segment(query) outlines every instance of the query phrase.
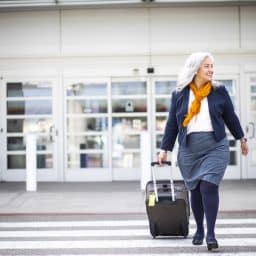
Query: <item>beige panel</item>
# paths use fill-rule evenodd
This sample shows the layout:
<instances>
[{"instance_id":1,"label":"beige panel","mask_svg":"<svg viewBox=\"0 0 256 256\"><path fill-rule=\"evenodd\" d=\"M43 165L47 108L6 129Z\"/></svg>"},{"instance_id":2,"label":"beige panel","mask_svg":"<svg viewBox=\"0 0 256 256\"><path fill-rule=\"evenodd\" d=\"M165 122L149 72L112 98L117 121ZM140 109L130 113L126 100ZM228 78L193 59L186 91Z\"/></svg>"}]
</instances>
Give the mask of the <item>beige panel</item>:
<instances>
[{"instance_id":1,"label":"beige panel","mask_svg":"<svg viewBox=\"0 0 256 256\"><path fill-rule=\"evenodd\" d=\"M256 6L251 6L249 7L241 7L241 44L242 48L249 49L256 49Z\"/></svg>"},{"instance_id":2,"label":"beige panel","mask_svg":"<svg viewBox=\"0 0 256 256\"><path fill-rule=\"evenodd\" d=\"M86 55L95 56L99 55L128 54L145 54L147 51L147 44L148 40L147 35L147 10L143 9L92 9L88 10L68 10L64 11L62 16L63 26L62 30L63 34L62 38L63 40L63 55Z\"/></svg>"},{"instance_id":3,"label":"beige panel","mask_svg":"<svg viewBox=\"0 0 256 256\"><path fill-rule=\"evenodd\" d=\"M166 8L152 9L152 47L153 53L164 53L177 50L181 51L183 50L187 52L197 50L209 50L213 51L219 49L224 51L227 50L239 48L239 41L238 10L235 6L231 8L227 7L212 7L210 8Z\"/></svg>"},{"instance_id":4,"label":"beige panel","mask_svg":"<svg viewBox=\"0 0 256 256\"><path fill-rule=\"evenodd\" d=\"M59 13L56 11L32 11L30 12L18 12L0 13L0 33L1 37L0 44L0 56L4 57L7 56L31 56L38 55L36 56L49 55L57 55L59 52Z\"/></svg>"}]
</instances>

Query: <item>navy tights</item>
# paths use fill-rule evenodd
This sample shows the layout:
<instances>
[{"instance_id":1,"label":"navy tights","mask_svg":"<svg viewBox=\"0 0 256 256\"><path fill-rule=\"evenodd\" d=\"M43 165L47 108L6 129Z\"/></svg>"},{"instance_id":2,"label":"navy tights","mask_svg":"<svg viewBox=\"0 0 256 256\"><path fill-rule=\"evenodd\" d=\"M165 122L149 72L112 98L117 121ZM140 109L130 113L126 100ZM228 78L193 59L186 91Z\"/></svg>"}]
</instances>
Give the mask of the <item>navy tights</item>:
<instances>
[{"instance_id":1,"label":"navy tights","mask_svg":"<svg viewBox=\"0 0 256 256\"><path fill-rule=\"evenodd\" d=\"M217 216L219 204L219 199L218 186L212 183L205 181L200 181L200 182L194 190L191 190L191 205L197 227L196 235L199 236L204 236L204 229L203 224L204 214L206 218L207 228L207 239L211 239L215 238L214 227L215 229L215 224Z\"/></svg>"}]
</instances>

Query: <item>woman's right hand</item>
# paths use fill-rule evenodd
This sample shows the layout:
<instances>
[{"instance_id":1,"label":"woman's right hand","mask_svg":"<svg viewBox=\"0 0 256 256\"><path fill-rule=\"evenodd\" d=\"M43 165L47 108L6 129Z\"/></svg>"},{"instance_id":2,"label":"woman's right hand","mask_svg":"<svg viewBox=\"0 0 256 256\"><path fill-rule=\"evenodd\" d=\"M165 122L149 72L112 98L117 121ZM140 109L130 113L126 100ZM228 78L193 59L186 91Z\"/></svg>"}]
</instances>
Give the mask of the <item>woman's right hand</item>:
<instances>
[{"instance_id":1,"label":"woman's right hand","mask_svg":"<svg viewBox=\"0 0 256 256\"><path fill-rule=\"evenodd\" d=\"M162 150L161 150L158 156L158 161L161 166L163 162L166 161L167 161L167 152Z\"/></svg>"}]
</instances>

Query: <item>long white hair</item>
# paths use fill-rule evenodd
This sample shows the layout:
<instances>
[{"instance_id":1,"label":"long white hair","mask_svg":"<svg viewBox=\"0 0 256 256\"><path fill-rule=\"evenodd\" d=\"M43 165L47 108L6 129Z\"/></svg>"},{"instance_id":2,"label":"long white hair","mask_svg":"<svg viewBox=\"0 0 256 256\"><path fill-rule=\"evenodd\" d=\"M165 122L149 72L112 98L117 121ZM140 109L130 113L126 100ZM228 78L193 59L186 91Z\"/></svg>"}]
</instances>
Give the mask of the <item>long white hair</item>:
<instances>
[{"instance_id":1,"label":"long white hair","mask_svg":"<svg viewBox=\"0 0 256 256\"><path fill-rule=\"evenodd\" d=\"M177 90L180 91L190 84L190 83L193 79L205 58L209 57L213 62L214 60L214 59L211 53L207 52L197 52L192 54L187 58L187 59L184 66L180 72L178 76L177 83Z\"/></svg>"}]
</instances>

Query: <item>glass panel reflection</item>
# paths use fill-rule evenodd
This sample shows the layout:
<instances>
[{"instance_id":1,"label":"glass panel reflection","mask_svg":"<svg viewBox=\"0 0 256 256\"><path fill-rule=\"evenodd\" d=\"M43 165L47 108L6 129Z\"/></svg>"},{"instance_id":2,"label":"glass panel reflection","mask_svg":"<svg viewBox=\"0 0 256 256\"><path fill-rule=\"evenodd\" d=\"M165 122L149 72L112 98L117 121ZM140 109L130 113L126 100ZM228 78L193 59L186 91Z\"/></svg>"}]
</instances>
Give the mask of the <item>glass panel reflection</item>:
<instances>
[{"instance_id":1,"label":"glass panel reflection","mask_svg":"<svg viewBox=\"0 0 256 256\"><path fill-rule=\"evenodd\" d=\"M252 111L256 111L256 96L251 96L251 109Z\"/></svg>"},{"instance_id":2,"label":"glass panel reflection","mask_svg":"<svg viewBox=\"0 0 256 256\"><path fill-rule=\"evenodd\" d=\"M134 153L117 151L115 152L113 152L113 167L116 168L140 168L140 154L138 153Z\"/></svg>"},{"instance_id":3,"label":"glass panel reflection","mask_svg":"<svg viewBox=\"0 0 256 256\"><path fill-rule=\"evenodd\" d=\"M251 93L256 93L256 85L251 85Z\"/></svg>"},{"instance_id":4,"label":"glass panel reflection","mask_svg":"<svg viewBox=\"0 0 256 256\"><path fill-rule=\"evenodd\" d=\"M7 150L10 151L22 151L26 150L26 143L24 139L24 137L20 137L16 136L18 137L7 137Z\"/></svg>"},{"instance_id":5,"label":"glass panel reflection","mask_svg":"<svg viewBox=\"0 0 256 256\"><path fill-rule=\"evenodd\" d=\"M237 162L236 151L230 151L230 158L229 165L237 165Z\"/></svg>"},{"instance_id":6,"label":"glass panel reflection","mask_svg":"<svg viewBox=\"0 0 256 256\"><path fill-rule=\"evenodd\" d=\"M7 97L41 97L52 96L52 86L51 82L47 81L43 81L45 82L32 83L28 82L21 83L23 82L11 82L7 83Z\"/></svg>"},{"instance_id":7,"label":"glass panel reflection","mask_svg":"<svg viewBox=\"0 0 256 256\"><path fill-rule=\"evenodd\" d=\"M37 167L38 169L42 169L53 168L53 155L51 154L37 154Z\"/></svg>"},{"instance_id":8,"label":"glass panel reflection","mask_svg":"<svg viewBox=\"0 0 256 256\"><path fill-rule=\"evenodd\" d=\"M112 142L113 151L117 151L118 152L123 150L124 149L139 149L140 147L140 135L136 135L118 134L113 134L113 144Z\"/></svg>"},{"instance_id":9,"label":"glass panel reflection","mask_svg":"<svg viewBox=\"0 0 256 256\"><path fill-rule=\"evenodd\" d=\"M235 88L233 80L218 80L217 82L221 83L220 84L225 86L230 95L234 95L235 93Z\"/></svg>"},{"instance_id":10,"label":"glass panel reflection","mask_svg":"<svg viewBox=\"0 0 256 256\"><path fill-rule=\"evenodd\" d=\"M25 155L8 155L7 158L7 168L10 169L25 169L26 167L26 159Z\"/></svg>"},{"instance_id":11,"label":"glass panel reflection","mask_svg":"<svg viewBox=\"0 0 256 256\"><path fill-rule=\"evenodd\" d=\"M112 95L143 95L147 94L147 89L146 82L144 81L128 81L124 82L112 82Z\"/></svg>"},{"instance_id":12,"label":"glass panel reflection","mask_svg":"<svg viewBox=\"0 0 256 256\"><path fill-rule=\"evenodd\" d=\"M107 160L103 158L103 154L98 154L86 153L82 152L79 154L76 153L68 154L68 168L99 168L108 167L107 164Z\"/></svg>"},{"instance_id":13,"label":"glass panel reflection","mask_svg":"<svg viewBox=\"0 0 256 256\"><path fill-rule=\"evenodd\" d=\"M90 118L73 118L69 117L67 120L67 129L69 133L79 132L94 131L106 131L108 126L108 119L104 117Z\"/></svg>"},{"instance_id":14,"label":"glass panel reflection","mask_svg":"<svg viewBox=\"0 0 256 256\"><path fill-rule=\"evenodd\" d=\"M156 118L156 130L159 131L164 131L167 119L167 117L165 116L160 116Z\"/></svg>"},{"instance_id":15,"label":"glass panel reflection","mask_svg":"<svg viewBox=\"0 0 256 256\"><path fill-rule=\"evenodd\" d=\"M69 96L107 96L107 83L74 83L67 87L66 95Z\"/></svg>"},{"instance_id":16,"label":"glass panel reflection","mask_svg":"<svg viewBox=\"0 0 256 256\"><path fill-rule=\"evenodd\" d=\"M114 136L123 136L126 132L133 131L139 131L146 130L147 128L147 118L145 117L116 117L112 119L113 132Z\"/></svg>"},{"instance_id":17,"label":"glass panel reflection","mask_svg":"<svg viewBox=\"0 0 256 256\"><path fill-rule=\"evenodd\" d=\"M92 136L68 136L68 149L71 151L89 149L101 149L106 148L107 140L107 136L98 135Z\"/></svg>"},{"instance_id":18,"label":"glass panel reflection","mask_svg":"<svg viewBox=\"0 0 256 256\"><path fill-rule=\"evenodd\" d=\"M37 150L40 151L53 150L53 145L51 141L50 142L50 137L48 136L37 136Z\"/></svg>"},{"instance_id":19,"label":"glass panel reflection","mask_svg":"<svg viewBox=\"0 0 256 256\"><path fill-rule=\"evenodd\" d=\"M112 100L112 110L114 113L123 112L147 112L147 103L146 99L123 99L119 100Z\"/></svg>"},{"instance_id":20,"label":"glass panel reflection","mask_svg":"<svg viewBox=\"0 0 256 256\"><path fill-rule=\"evenodd\" d=\"M157 135L156 138L156 148L160 148L163 136L164 135Z\"/></svg>"},{"instance_id":21,"label":"glass panel reflection","mask_svg":"<svg viewBox=\"0 0 256 256\"><path fill-rule=\"evenodd\" d=\"M53 125L53 120L50 118L36 118L38 119L32 118L28 118L24 119L7 119L7 132L12 133L25 133L31 131L44 132L48 132Z\"/></svg>"},{"instance_id":22,"label":"glass panel reflection","mask_svg":"<svg viewBox=\"0 0 256 256\"><path fill-rule=\"evenodd\" d=\"M170 99L169 99L163 98L165 99L156 99L156 112L167 112L169 111L170 103Z\"/></svg>"},{"instance_id":23,"label":"glass panel reflection","mask_svg":"<svg viewBox=\"0 0 256 256\"><path fill-rule=\"evenodd\" d=\"M256 148L253 148L251 154L251 165L256 166Z\"/></svg>"},{"instance_id":24,"label":"glass panel reflection","mask_svg":"<svg viewBox=\"0 0 256 256\"><path fill-rule=\"evenodd\" d=\"M70 113L80 114L85 113L107 113L107 100L68 100L67 103L67 112Z\"/></svg>"},{"instance_id":25,"label":"glass panel reflection","mask_svg":"<svg viewBox=\"0 0 256 256\"><path fill-rule=\"evenodd\" d=\"M159 94L161 95L165 94L170 95L172 92L176 87L176 81L156 81L155 84L155 92L158 96Z\"/></svg>"},{"instance_id":26,"label":"glass panel reflection","mask_svg":"<svg viewBox=\"0 0 256 256\"><path fill-rule=\"evenodd\" d=\"M10 115L14 115L37 114L52 114L52 104L50 100L28 100L24 101L8 101L7 104L7 114Z\"/></svg>"}]
</instances>

